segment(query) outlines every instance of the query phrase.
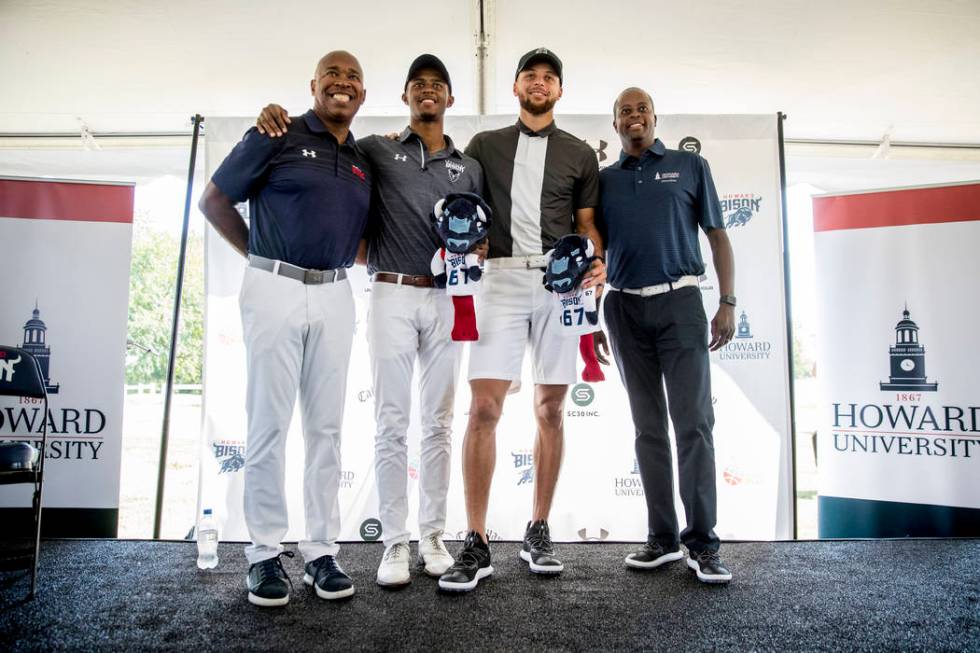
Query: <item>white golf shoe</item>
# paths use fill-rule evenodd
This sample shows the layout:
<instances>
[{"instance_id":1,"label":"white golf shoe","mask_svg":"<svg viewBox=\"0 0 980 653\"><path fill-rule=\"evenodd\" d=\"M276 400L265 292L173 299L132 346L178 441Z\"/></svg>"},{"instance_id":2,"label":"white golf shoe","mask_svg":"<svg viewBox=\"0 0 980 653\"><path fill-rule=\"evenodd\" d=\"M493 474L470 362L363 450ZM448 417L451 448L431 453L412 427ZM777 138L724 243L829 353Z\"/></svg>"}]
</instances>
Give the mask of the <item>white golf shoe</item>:
<instances>
[{"instance_id":1,"label":"white golf shoe","mask_svg":"<svg viewBox=\"0 0 980 653\"><path fill-rule=\"evenodd\" d=\"M389 546L385 551L377 573L377 584L384 586L396 586L408 584L410 580L409 564L410 558L410 550L408 542L401 542Z\"/></svg>"},{"instance_id":2,"label":"white golf shoe","mask_svg":"<svg viewBox=\"0 0 980 653\"><path fill-rule=\"evenodd\" d=\"M418 545L419 555L419 565L423 567L426 574L433 577L438 577L445 573L455 562L443 543L441 532L437 532L421 538Z\"/></svg>"}]
</instances>

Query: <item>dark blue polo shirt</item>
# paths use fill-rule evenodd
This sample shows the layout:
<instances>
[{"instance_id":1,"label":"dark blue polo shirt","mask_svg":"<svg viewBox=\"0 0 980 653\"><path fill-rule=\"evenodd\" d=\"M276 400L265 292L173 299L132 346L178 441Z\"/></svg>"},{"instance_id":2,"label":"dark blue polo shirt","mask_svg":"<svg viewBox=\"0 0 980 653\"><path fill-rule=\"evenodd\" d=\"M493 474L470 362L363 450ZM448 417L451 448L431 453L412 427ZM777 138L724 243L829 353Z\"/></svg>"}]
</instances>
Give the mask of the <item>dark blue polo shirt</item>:
<instances>
[{"instance_id":1,"label":"dark blue polo shirt","mask_svg":"<svg viewBox=\"0 0 980 653\"><path fill-rule=\"evenodd\" d=\"M235 203L250 200L249 253L307 268L328 269L352 266L367 222L371 193L371 172L351 133L341 145L310 109L300 120L294 120L284 137L271 138L251 128L214 173L212 182Z\"/></svg>"},{"instance_id":2,"label":"dark blue polo shirt","mask_svg":"<svg viewBox=\"0 0 980 653\"><path fill-rule=\"evenodd\" d=\"M697 154L667 149L658 138L639 159L622 153L618 162L600 171L601 217L607 232L606 251L609 282L616 288L639 288L677 280L682 276L703 274L705 270L698 238L698 227L706 232L724 226L718 197L707 161Z\"/></svg>"}]
</instances>

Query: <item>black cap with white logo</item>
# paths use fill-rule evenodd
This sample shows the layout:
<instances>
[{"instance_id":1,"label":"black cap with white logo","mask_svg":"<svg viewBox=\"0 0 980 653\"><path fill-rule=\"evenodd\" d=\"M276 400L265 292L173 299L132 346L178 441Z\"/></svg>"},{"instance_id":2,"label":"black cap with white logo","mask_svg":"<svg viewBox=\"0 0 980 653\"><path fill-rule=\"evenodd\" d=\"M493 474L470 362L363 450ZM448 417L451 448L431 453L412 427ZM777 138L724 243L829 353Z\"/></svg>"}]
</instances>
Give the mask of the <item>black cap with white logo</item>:
<instances>
[{"instance_id":1,"label":"black cap with white logo","mask_svg":"<svg viewBox=\"0 0 980 653\"><path fill-rule=\"evenodd\" d=\"M562 81L562 63L555 53L546 48L541 47L530 51L523 55L519 61L515 77L515 81L520 73L536 63L543 62L548 63L558 75L560 85Z\"/></svg>"},{"instance_id":2,"label":"black cap with white logo","mask_svg":"<svg viewBox=\"0 0 980 653\"><path fill-rule=\"evenodd\" d=\"M449 74L445 66L439 58L431 54L421 54L412 63L409 69L405 84L406 90L410 81L415 78L419 71L428 68L438 72L447 85L450 95L452 94L452 87Z\"/></svg>"}]
</instances>

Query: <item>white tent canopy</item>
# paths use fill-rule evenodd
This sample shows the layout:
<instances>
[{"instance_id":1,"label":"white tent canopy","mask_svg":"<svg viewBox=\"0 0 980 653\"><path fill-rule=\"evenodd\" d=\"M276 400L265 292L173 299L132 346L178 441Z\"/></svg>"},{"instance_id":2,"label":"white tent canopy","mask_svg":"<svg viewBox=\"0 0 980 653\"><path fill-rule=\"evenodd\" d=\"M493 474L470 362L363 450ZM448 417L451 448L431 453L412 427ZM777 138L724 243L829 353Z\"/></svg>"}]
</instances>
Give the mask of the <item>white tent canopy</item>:
<instances>
[{"instance_id":1,"label":"white tent canopy","mask_svg":"<svg viewBox=\"0 0 980 653\"><path fill-rule=\"evenodd\" d=\"M546 44L565 62L565 94L557 109L561 113L609 113L614 96L625 86L638 85L650 90L661 113L787 113L787 139L880 141L887 133L891 142L980 145L980 2L870 0L866 2L598 3L585 0L469 0L432 0L411 4L391 0L345 3L300 0L262 4L231 1L150 3L115 0L42 1L0 4L0 174L103 175L118 168L139 179L147 166L179 174L187 144L154 145L135 162L101 163L111 155L46 153L10 134L78 134L83 127L97 134L187 132L191 115L251 115L272 99L297 112L309 105L308 81L318 57L330 49L347 48L361 59L369 92L363 115L405 115L400 97L407 65L416 54L429 50L444 59L453 77L456 116L479 112L478 52L482 5L486 51L484 112L515 114L511 88L516 60L529 48ZM794 146L789 150L791 181L819 182L828 190L849 188L852 183L887 185L893 175L902 183L977 178L978 150L961 148L911 155L916 161L869 162L874 145L844 155L857 159L838 167L841 151ZM127 140L103 145L108 150L142 147ZM81 143L74 138L59 145L78 150ZM899 159L896 146L880 159Z\"/></svg>"}]
</instances>

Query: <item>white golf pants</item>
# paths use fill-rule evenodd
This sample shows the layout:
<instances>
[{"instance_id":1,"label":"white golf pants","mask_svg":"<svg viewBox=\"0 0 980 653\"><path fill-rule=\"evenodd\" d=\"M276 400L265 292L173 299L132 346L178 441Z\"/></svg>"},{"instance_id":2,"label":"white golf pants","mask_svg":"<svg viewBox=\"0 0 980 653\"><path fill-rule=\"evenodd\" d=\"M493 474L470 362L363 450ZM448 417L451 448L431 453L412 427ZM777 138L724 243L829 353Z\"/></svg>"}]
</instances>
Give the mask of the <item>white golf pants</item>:
<instances>
[{"instance_id":1,"label":"white golf pants","mask_svg":"<svg viewBox=\"0 0 980 653\"><path fill-rule=\"evenodd\" d=\"M420 495L419 514L420 535L424 537L445 528L451 461L451 432L455 391L459 371L461 344L451 340L454 317L452 302L443 289L423 288L379 282L372 283L368 328L377 428L375 444L375 467L379 501L379 512L385 546L409 541L410 532L406 527L408 512L407 485L408 481L407 436L411 410L414 366L417 357L420 371L419 385L421 430L419 484Z\"/></svg>"},{"instance_id":2,"label":"white golf pants","mask_svg":"<svg viewBox=\"0 0 980 653\"><path fill-rule=\"evenodd\" d=\"M247 360L246 406L248 417L246 461L244 472L244 516L252 542L244 551L250 564L276 556L282 551L281 540L286 535L288 524L285 490L285 444L298 390L305 446L304 493L306 537L298 546L305 561L336 554L340 523L338 492L341 469L341 429L355 316L352 293L347 280L313 286L248 266L243 280L240 303Z\"/></svg>"}]
</instances>

